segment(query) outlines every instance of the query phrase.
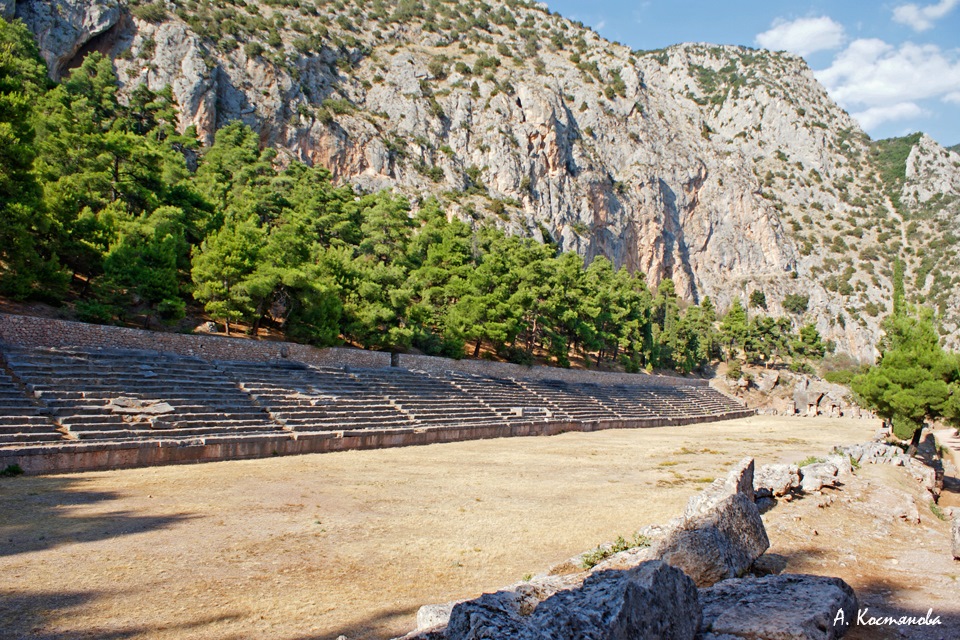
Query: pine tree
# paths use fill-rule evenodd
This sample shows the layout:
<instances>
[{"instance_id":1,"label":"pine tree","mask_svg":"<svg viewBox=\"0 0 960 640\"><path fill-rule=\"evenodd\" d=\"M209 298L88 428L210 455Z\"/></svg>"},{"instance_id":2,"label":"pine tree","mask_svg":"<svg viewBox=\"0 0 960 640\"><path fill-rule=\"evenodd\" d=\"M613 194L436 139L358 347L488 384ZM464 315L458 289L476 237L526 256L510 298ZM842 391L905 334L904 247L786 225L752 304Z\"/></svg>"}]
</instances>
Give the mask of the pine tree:
<instances>
[{"instance_id":1,"label":"pine tree","mask_svg":"<svg viewBox=\"0 0 960 640\"><path fill-rule=\"evenodd\" d=\"M228 219L219 231L206 239L193 256L192 276L195 287L194 297L205 304L205 308L213 317L224 321L225 331L229 335L231 322L255 319L257 309L250 292L244 283L256 270L261 251L265 245L266 235L254 217L243 221Z\"/></svg>"},{"instance_id":2,"label":"pine tree","mask_svg":"<svg viewBox=\"0 0 960 640\"><path fill-rule=\"evenodd\" d=\"M31 34L21 22L8 23L0 18L0 292L21 299L44 292L56 298L61 297L70 276L61 269L55 250L48 240L55 227L43 205L42 189L33 172L36 155L34 117L34 105L47 88L46 72Z\"/></svg>"},{"instance_id":3,"label":"pine tree","mask_svg":"<svg viewBox=\"0 0 960 640\"><path fill-rule=\"evenodd\" d=\"M887 317L882 324L885 333L880 360L875 366L852 381L851 386L861 403L875 411L882 418L892 423L894 434L903 440L911 440L911 454L919 443L920 433L925 421L943 417L958 425L957 398L960 393L960 362L956 354L945 352L941 347L931 311L914 309L904 303L900 312Z\"/></svg>"}]
</instances>

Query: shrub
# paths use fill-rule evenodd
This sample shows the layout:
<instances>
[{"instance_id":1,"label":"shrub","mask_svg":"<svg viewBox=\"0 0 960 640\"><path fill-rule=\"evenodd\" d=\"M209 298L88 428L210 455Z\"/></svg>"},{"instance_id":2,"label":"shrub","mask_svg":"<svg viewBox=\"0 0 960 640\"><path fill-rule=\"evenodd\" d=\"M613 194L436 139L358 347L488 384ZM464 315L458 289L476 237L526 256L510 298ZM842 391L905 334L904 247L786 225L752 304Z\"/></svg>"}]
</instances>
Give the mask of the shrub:
<instances>
[{"instance_id":1,"label":"shrub","mask_svg":"<svg viewBox=\"0 0 960 640\"><path fill-rule=\"evenodd\" d=\"M131 7L131 13L137 18L146 22L157 23L164 21L168 16L166 9L159 4L151 3L138 6Z\"/></svg>"},{"instance_id":2,"label":"shrub","mask_svg":"<svg viewBox=\"0 0 960 640\"><path fill-rule=\"evenodd\" d=\"M10 464L0 472L0 477L13 477L24 474L23 469L17 464Z\"/></svg>"},{"instance_id":3,"label":"shrub","mask_svg":"<svg viewBox=\"0 0 960 640\"><path fill-rule=\"evenodd\" d=\"M581 564L583 569L590 569L609 557L627 550L634 548L649 547L651 543L649 539L637 533L632 542L628 542L620 535L613 544L609 546L600 545L595 550L584 555L581 559Z\"/></svg>"}]
</instances>

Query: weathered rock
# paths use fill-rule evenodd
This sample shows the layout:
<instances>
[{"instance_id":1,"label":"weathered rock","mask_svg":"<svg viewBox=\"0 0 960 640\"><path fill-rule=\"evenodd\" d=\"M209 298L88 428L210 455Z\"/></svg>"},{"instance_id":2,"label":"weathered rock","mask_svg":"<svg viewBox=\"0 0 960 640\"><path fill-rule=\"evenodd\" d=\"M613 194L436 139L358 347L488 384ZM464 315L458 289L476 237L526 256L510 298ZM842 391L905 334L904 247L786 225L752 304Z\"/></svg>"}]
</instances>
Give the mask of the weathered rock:
<instances>
[{"instance_id":1,"label":"weathered rock","mask_svg":"<svg viewBox=\"0 0 960 640\"><path fill-rule=\"evenodd\" d=\"M16 17L21 18L35 35L42 55L48 66L50 76L58 80L66 67L83 46L118 23L121 17L121 10L118 0L24 0L16 4Z\"/></svg>"},{"instance_id":2,"label":"weathered rock","mask_svg":"<svg viewBox=\"0 0 960 640\"><path fill-rule=\"evenodd\" d=\"M522 638L526 631L526 623L520 616L514 592L497 592L492 594L485 594L476 599L460 603L453 607L446 631L446 637L450 640L497 640L501 638Z\"/></svg>"},{"instance_id":3,"label":"weathered rock","mask_svg":"<svg viewBox=\"0 0 960 640\"><path fill-rule=\"evenodd\" d=\"M857 617L858 602L853 589L839 578L791 574L783 574L753 579L727 580L700 591L700 599L703 610L702 631L706 633L723 634L745 639L810 640L830 640L842 637ZM842 623L838 614L842 609Z\"/></svg>"},{"instance_id":4,"label":"weathered rock","mask_svg":"<svg viewBox=\"0 0 960 640\"><path fill-rule=\"evenodd\" d=\"M777 502L775 498L769 497L761 497L763 498L758 498L755 502L758 510L761 514L765 513L776 507Z\"/></svg>"},{"instance_id":5,"label":"weathered rock","mask_svg":"<svg viewBox=\"0 0 960 640\"><path fill-rule=\"evenodd\" d=\"M425 605L418 610L416 618L417 624L417 631L423 631L446 625L448 622L454 606L460 602L448 602L450 603Z\"/></svg>"},{"instance_id":6,"label":"weathered rock","mask_svg":"<svg viewBox=\"0 0 960 640\"><path fill-rule=\"evenodd\" d=\"M16 5L16 0L0 0L0 18L9 21L13 19L15 15Z\"/></svg>"},{"instance_id":7,"label":"weathered rock","mask_svg":"<svg viewBox=\"0 0 960 640\"><path fill-rule=\"evenodd\" d=\"M531 638L550 638L554 640L631 640L637 638L658 638L674 640L694 639L700 625L700 607L696 587L690 579L680 571L660 562L651 561L628 571L609 571L596 573L588 577L580 589L560 592L540 604L530 617Z\"/></svg>"},{"instance_id":8,"label":"weathered rock","mask_svg":"<svg viewBox=\"0 0 960 640\"><path fill-rule=\"evenodd\" d=\"M824 482L822 478L817 476L808 476L806 477L802 477L800 489L805 493L819 492L824 487Z\"/></svg>"},{"instance_id":9,"label":"weathered rock","mask_svg":"<svg viewBox=\"0 0 960 640\"><path fill-rule=\"evenodd\" d=\"M845 476L853 473L853 467L849 456L834 454L826 457L826 462L832 464L837 468L839 476Z\"/></svg>"},{"instance_id":10,"label":"weathered rock","mask_svg":"<svg viewBox=\"0 0 960 640\"><path fill-rule=\"evenodd\" d=\"M531 640L546 638L557 640L624 640L635 638L694 639L700 624L700 607L696 588L691 579L678 570L663 563L652 560L627 571L606 571L590 574L580 587L561 591L541 602L529 615L523 616L512 592L503 592L485 595L475 600L458 604L453 609L446 631L447 640L502 639Z\"/></svg>"},{"instance_id":11,"label":"weathered rock","mask_svg":"<svg viewBox=\"0 0 960 640\"><path fill-rule=\"evenodd\" d=\"M810 464L800 468L799 472L801 476L801 488L804 492L808 493L821 490L825 486L834 486L836 483L836 478L838 474L838 469L834 464L826 462Z\"/></svg>"},{"instance_id":12,"label":"weathered rock","mask_svg":"<svg viewBox=\"0 0 960 640\"><path fill-rule=\"evenodd\" d=\"M887 488L882 491L875 492L873 499L864 507L877 516L901 520L912 523L920 523L920 514L914 497L907 493L893 488Z\"/></svg>"},{"instance_id":13,"label":"weathered rock","mask_svg":"<svg viewBox=\"0 0 960 640\"><path fill-rule=\"evenodd\" d=\"M447 640L446 627L442 626L426 630L417 630L394 640Z\"/></svg>"},{"instance_id":14,"label":"weathered rock","mask_svg":"<svg viewBox=\"0 0 960 640\"><path fill-rule=\"evenodd\" d=\"M753 459L745 459L723 480L719 480L688 503L682 522L654 547L655 555L670 565L680 568L691 577L698 586L707 586L721 580L742 575L770 545L760 514L753 497Z\"/></svg>"},{"instance_id":15,"label":"weathered rock","mask_svg":"<svg viewBox=\"0 0 960 640\"><path fill-rule=\"evenodd\" d=\"M761 466L757 471L754 478L754 487L755 491L768 490L774 496L782 496L799 487L801 479L797 465L775 464Z\"/></svg>"},{"instance_id":16,"label":"weathered rock","mask_svg":"<svg viewBox=\"0 0 960 640\"><path fill-rule=\"evenodd\" d=\"M960 560L960 514L954 513L952 520L952 552L954 560Z\"/></svg>"},{"instance_id":17,"label":"weathered rock","mask_svg":"<svg viewBox=\"0 0 960 640\"><path fill-rule=\"evenodd\" d=\"M723 501L735 494L744 494L751 502L754 498L754 476L755 464L753 459L748 457L738 462L725 478L717 480L701 492L690 498L681 517L685 519L695 518L712 514Z\"/></svg>"},{"instance_id":18,"label":"weathered rock","mask_svg":"<svg viewBox=\"0 0 960 640\"><path fill-rule=\"evenodd\" d=\"M110 399L106 406L111 412L118 414L124 414L154 416L169 414L175 412L175 408L168 403L155 400L143 400L138 398L122 397Z\"/></svg>"},{"instance_id":19,"label":"weathered rock","mask_svg":"<svg viewBox=\"0 0 960 640\"><path fill-rule=\"evenodd\" d=\"M927 465L922 461L915 458L908 458L905 466L910 473L925 490L928 491L935 500L939 498L941 485L942 484L938 484L937 472L934 468Z\"/></svg>"},{"instance_id":20,"label":"weathered rock","mask_svg":"<svg viewBox=\"0 0 960 640\"><path fill-rule=\"evenodd\" d=\"M761 392L768 393L776 387L780 380L780 372L776 370L770 370L760 373L756 378L755 383L757 387Z\"/></svg>"}]
</instances>

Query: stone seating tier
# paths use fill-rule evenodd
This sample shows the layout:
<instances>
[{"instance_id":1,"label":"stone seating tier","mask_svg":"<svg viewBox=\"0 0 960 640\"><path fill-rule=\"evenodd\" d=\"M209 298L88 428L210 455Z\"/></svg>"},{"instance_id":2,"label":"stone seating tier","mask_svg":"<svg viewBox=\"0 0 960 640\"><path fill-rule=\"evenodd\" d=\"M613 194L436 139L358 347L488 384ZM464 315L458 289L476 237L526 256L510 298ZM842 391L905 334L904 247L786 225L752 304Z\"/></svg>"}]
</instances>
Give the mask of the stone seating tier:
<instances>
[{"instance_id":1,"label":"stone seating tier","mask_svg":"<svg viewBox=\"0 0 960 640\"><path fill-rule=\"evenodd\" d=\"M673 385L583 384L551 379L508 379L463 372L317 367L286 361L266 362L210 361L149 351L3 348L0 372L0 447L78 441L86 443L204 439L205 444L243 442L272 437L302 437L309 434L403 433L420 429L470 429L555 422L563 423L643 421L666 424L744 413L742 405L708 387Z\"/></svg>"}]
</instances>

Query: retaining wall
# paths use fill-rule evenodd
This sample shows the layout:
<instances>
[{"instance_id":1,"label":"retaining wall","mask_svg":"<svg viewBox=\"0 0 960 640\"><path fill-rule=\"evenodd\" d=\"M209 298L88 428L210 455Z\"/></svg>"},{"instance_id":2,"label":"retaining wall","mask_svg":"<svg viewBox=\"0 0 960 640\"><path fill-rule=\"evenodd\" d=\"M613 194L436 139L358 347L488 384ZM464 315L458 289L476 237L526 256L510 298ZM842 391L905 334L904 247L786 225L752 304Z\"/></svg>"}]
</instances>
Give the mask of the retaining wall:
<instances>
[{"instance_id":1,"label":"retaining wall","mask_svg":"<svg viewBox=\"0 0 960 640\"><path fill-rule=\"evenodd\" d=\"M289 342L158 332L27 316L0 314L0 343L18 347L40 348L61 347L146 349L211 360L237 360L262 362L287 359L315 366L359 368L383 368L391 366L390 353L341 348L318 348ZM427 356L400 354L399 367L433 372L456 371L505 378L530 379L553 379L576 383L651 385L667 386L678 385L707 386L706 380L655 375L606 372L536 366L532 367L480 360L456 360Z\"/></svg>"},{"instance_id":2,"label":"retaining wall","mask_svg":"<svg viewBox=\"0 0 960 640\"><path fill-rule=\"evenodd\" d=\"M68 443L39 446L27 446L14 450L0 451L0 469L16 463L29 475L103 470L172 464L183 464L227 460L262 458L275 456L423 445L508 437L555 435L566 432L590 432L611 429L647 428L712 422L753 416L754 410L742 410L714 416L691 418L586 421L582 422L553 421L461 427L443 426L404 429L341 431L321 434L242 436L227 437L221 436L176 440L141 441L114 443Z\"/></svg>"}]
</instances>

